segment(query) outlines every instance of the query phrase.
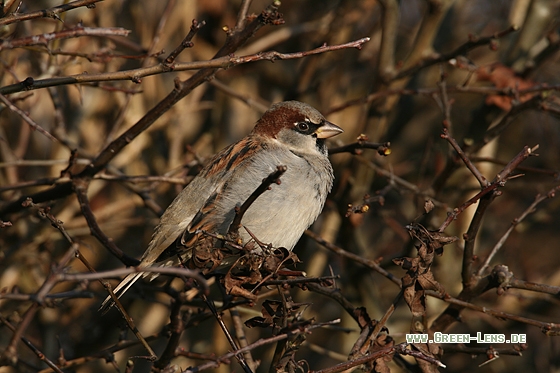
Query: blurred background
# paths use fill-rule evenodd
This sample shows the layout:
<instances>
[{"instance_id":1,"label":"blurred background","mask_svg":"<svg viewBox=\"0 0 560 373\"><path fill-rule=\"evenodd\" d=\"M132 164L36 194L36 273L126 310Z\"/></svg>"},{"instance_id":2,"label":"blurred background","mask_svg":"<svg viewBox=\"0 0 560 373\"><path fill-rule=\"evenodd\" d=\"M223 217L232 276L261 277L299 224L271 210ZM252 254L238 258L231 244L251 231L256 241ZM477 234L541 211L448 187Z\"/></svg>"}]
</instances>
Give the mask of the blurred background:
<instances>
[{"instance_id":1,"label":"blurred background","mask_svg":"<svg viewBox=\"0 0 560 373\"><path fill-rule=\"evenodd\" d=\"M532 324L467 310L444 330L448 333L524 333L528 340L521 357L504 354L486 365L487 353L445 351L440 358L450 372L560 371L558 337L545 335L537 323L558 323L560 199L549 197L530 209L537 194L545 195L559 185L560 151L559 88L560 3L549 0L283 0L279 8L285 23L263 27L234 54L241 56L271 50L289 53L371 37L362 49L346 49L285 61L257 61L222 70L168 110L93 177L87 191L91 209L103 233L130 257L141 257L161 213L215 152L246 135L270 103L292 99L309 103L346 131L328 145L335 149L365 135L372 142L390 142L390 155L382 156L372 149L331 155L336 181L323 213L311 230L325 240L361 257L372 260L399 279L406 273L391 259L417 255L406 225L419 222L429 229L438 229L452 209L460 206L481 191L479 183L441 136L443 123L483 175L490 181L525 147L539 145L538 156L527 159L515 173L524 175L508 181L483 215L475 241L474 271L478 269L515 220L529 209L531 213L513 229L482 276L499 263L507 266L516 279L547 285L534 291L513 288L488 291L469 299L470 303L537 321ZM14 202L68 181L86 167L104 148L139 120L174 88L174 79L186 80L197 71L176 71L144 77L137 81L111 79L81 84L64 84L31 90L19 89L3 96L58 140L52 141L4 103L0 113L0 220L11 223L0 228L0 372L52 371L18 338L23 336L55 363L67 365L68 372L124 371L132 358L135 372L163 369L135 356L147 354L115 309L103 316L97 310L107 293L98 281L60 281L48 294L70 292L71 297L54 297L38 308L29 294L38 293L71 245L39 212L45 208L63 224L64 229L96 272L125 266L93 236L74 193L57 196L32 208L14 207ZM4 17L0 19L0 90L31 77L35 81L78 74L116 72L156 65L179 45L190 29L193 19L206 22L176 61L185 62L211 60L235 25L242 5L241 0L141 1L107 0L53 15L2 23L14 13L31 13L73 1L3 1ZM302 261L294 267L310 276L339 276L334 285L352 306L364 306L371 318L381 319L399 292L399 287L385 276L353 260L329 251L305 235L294 250ZM300 319L324 322L340 318L338 327L314 329L293 355L303 371L324 369L346 361L361 331L355 320L335 299L307 289L289 289L293 301L302 303ZM171 364L182 369L202 364L232 350L214 317L202 313L203 304L194 301L180 309L186 326ZM157 282L136 284L121 302L159 357L168 342L171 298ZM436 258L432 267L435 280L454 298L462 291L463 236L473 221L476 204L460 214L443 233L460 238ZM96 28L120 27L131 31L129 35L55 37L37 45L24 38L71 29L80 26ZM411 311L402 300L386 323L391 339L400 344L411 329ZM236 307L241 322L260 315L263 300L282 298L272 287L253 304ZM269 343L251 351L259 372L269 371L275 345ZM429 296L424 321L428 327L449 305ZM386 363L391 372L421 371L414 359L407 357ZM271 336L270 328L243 328L249 343ZM271 3L257 0L250 2L249 15L258 15ZM75 258L64 267L66 273L89 271ZM242 371L234 360L214 371ZM217 285L212 285L212 296L220 306L221 296ZM233 330L232 313L224 312L224 322ZM423 208L427 199L436 205L428 215ZM514 345L500 344L492 347L514 350ZM183 283L176 279L171 285L180 290ZM76 150L73 164L69 167L71 151Z\"/></svg>"}]
</instances>

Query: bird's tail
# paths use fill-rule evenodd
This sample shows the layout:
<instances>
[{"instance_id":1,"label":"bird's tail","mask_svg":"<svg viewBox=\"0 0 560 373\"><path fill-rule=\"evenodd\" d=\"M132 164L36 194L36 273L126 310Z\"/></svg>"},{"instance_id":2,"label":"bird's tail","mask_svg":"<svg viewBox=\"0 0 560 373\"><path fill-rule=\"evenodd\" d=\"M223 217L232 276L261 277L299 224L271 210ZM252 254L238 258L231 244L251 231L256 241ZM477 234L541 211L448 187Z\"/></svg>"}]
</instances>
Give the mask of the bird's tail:
<instances>
[{"instance_id":1,"label":"bird's tail","mask_svg":"<svg viewBox=\"0 0 560 373\"><path fill-rule=\"evenodd\" d=\"M113 292L117 298L120 298L138 279L145 274L142 272L138 272L136 273L132 273L125 277L117 286L113 291ZM113 298L109 295L103 302L99 310L101 312L104 314L112 308L114 304Z\"/></svg>"}]
</instances>

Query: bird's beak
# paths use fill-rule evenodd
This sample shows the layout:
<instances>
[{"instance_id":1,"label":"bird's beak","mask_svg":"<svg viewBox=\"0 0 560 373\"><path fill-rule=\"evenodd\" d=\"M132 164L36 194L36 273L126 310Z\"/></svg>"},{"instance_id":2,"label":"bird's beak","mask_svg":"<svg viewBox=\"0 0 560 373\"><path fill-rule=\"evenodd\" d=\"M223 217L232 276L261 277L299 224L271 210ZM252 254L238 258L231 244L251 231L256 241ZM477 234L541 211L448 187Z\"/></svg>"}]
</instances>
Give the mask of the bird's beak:
<instances>
[{"instance_id":1,"label":"bird's beak","mask_svg":"<svg viewBox=\"0 0 560 373\"><path fill-rule=\"evenodd\" d=\"M326 121L324 121L322 125L315 131L316 136L321 139L328 138L335 136L343 132L344 132L343 129L336 125L330 122Z\"/></svg>"}]
</instances>

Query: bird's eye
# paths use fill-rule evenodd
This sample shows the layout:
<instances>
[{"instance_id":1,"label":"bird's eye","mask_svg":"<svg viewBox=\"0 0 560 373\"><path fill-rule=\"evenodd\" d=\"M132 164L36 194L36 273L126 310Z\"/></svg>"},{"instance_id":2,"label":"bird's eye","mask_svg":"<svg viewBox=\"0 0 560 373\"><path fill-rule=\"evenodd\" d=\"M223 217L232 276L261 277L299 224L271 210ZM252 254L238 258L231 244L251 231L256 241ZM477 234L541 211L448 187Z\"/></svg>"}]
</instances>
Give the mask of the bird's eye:
<instances>
[{"instance_id":1,"label":"bird's eye","mask_svg":"<svg viewBox=\"0 0 560 373\"><path fill-rule=\"evenodd\" d=\"M296 125L298 130L302 132L305 132L309 130L309 124L305 122L298 122Z\"/></svg>"}]
</instances>

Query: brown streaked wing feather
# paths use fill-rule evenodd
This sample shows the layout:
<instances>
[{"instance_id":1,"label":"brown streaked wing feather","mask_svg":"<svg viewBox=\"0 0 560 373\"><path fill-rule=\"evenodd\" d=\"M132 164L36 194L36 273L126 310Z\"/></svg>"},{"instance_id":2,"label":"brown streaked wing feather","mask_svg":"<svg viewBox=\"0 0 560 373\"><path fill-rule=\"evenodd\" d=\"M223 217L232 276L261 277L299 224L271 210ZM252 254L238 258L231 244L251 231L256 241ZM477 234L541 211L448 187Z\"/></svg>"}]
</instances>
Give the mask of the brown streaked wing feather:
<instances>
[{"instance_id":1,"label":"brown streaked wing feather","mask_svg":"<svg viewBox=\"0 0 560 373\"><path fill-rule=\"evenodd\" d=\"M249 135L240 141L227 147L213 157L210 162L199 174L181 193L165 212L142 262L146 264L152 264L179 254L184 254L179 251L198 244L200 234L194 234L198 231L202 231L214 233L219 223L216 219L211 219L211 212L216 201L219 197L233 169L257 152L261 146L261 141L257 142L254 136ZM189 195L184 199L190 202L190 206L184 206L177 202L180 196ZM188 217L191 221L178 220L177 217L185 217L184 209L193 211ZM203 196L204 200L191 198L196 195Z\"/></svg>"},{"instance_id":2,"label":"brown streaked wing feather","mask_svg":"<svg viewBox=\"0 0 560 373\"><path fill-rule=\"evenodd\" d=\"M240 141L231 145L223 150L214 157L209 165L201 172L201 176L206 177L211 177L221 173L225 174L230 172L230 170L235 168L259 149L263 144L254 140L256 140L253 136L249 135Z\"/></svg>"}]
</instances>

